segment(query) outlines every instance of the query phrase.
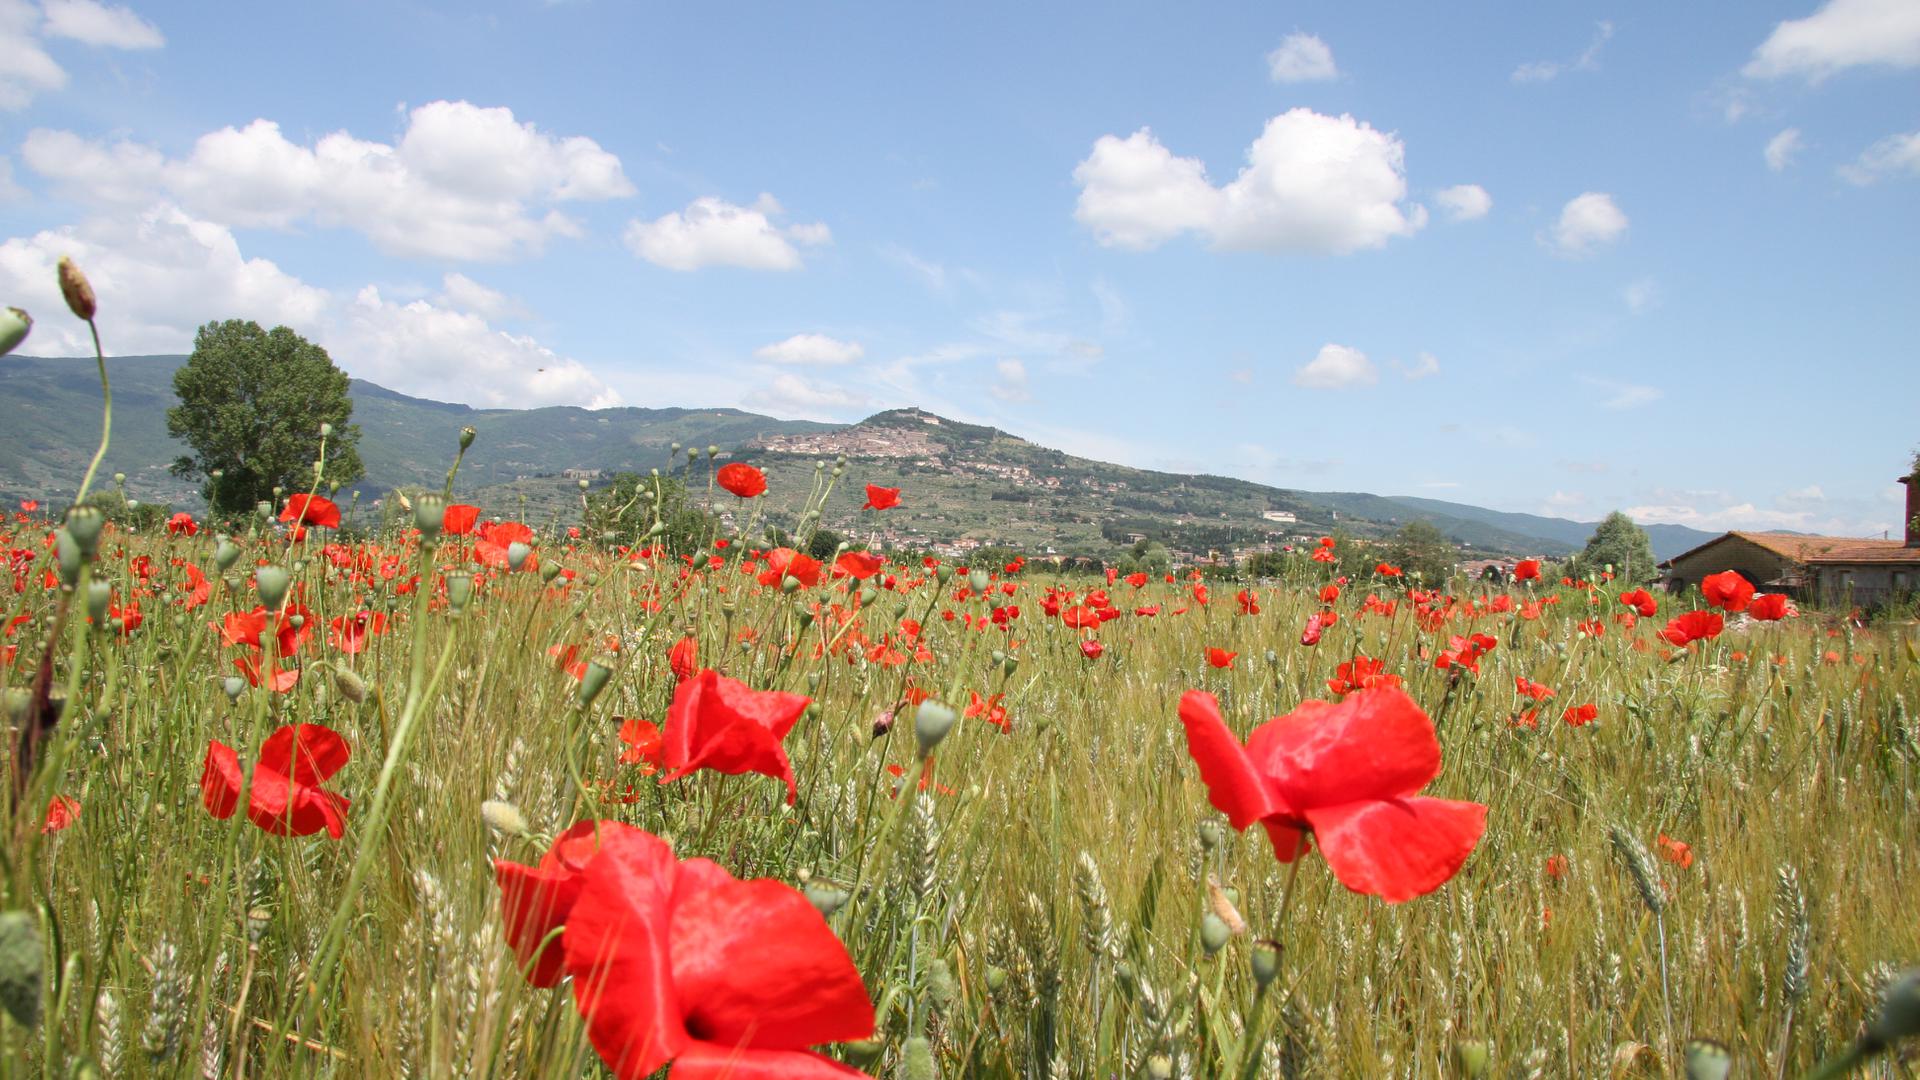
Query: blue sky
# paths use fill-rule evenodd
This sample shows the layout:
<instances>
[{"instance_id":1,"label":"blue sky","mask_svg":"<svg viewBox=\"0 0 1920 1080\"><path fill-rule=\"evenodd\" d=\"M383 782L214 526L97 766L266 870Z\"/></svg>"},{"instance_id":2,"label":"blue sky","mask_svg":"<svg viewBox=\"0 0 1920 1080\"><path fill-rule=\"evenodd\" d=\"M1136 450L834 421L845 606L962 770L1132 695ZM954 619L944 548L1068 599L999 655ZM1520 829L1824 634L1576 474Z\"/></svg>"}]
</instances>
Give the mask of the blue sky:
<instances>
[{"instance_id":1,"label":"blue sky","mask_svg":"<svg viewBox=\"0 0 1920 1080\"><path fill-rule=\"evenodd\" d=\"M0 298L40 317L29 353L77 353L81 334L51 291L51 261L70 252L96 280L110 352L186 351L200 322L236 316L295 326L352 373L413 394L482 405L733 405L780 415L847 420L912 404L1102 459L1315 489L1410 494L1589 519L1621 507L1643 520L1873 535L1898 526L1901 472L1919 441L1920 1L1900 0L1652 5L980 5L911 12L897 5L645 6L604 2L268 4L0 0Z\"/></svg>"}]
</instances>

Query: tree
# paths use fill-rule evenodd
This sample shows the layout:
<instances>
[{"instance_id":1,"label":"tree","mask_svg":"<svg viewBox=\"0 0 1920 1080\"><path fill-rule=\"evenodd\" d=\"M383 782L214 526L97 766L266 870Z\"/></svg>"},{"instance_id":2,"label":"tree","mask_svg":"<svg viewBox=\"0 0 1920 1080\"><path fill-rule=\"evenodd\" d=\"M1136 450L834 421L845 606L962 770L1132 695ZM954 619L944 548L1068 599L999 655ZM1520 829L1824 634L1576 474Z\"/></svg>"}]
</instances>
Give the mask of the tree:
<instances>
[{"instance_id":1,"label":"tree","mask_svg":"<svg viewBox=\"0 0 1920 1080\"><path fill-rule=\"evenodd\" d=\"M645 476L631 472L616 473L607 486L589 494L586 499L586 524L591 534L628 546L645 545L661 547L675 555L695 555L703 551L719 533L718 520L691 501L679 476ZM665 526L660 534L648 536L656 520ZM655 495L659 496L656 515Z\"/></svg>"},{"instance_id":2,"label":"tree","mask_svg":"<svg viewBox=\"0 0 1920 1080\"><path fill-rule=\"evenodd\" d=\"M283 325L265 332L253 321L229 320L200 326L190 358L175 374L174 386L181 405L167 411L168 433L186 442L195 453L177 459L171 469L178 476L203 479L202 493L215 514L245 513L262 501L272 501L275 486L290 492L308 490L314 483L313 466L324 450L324 480L330 485L346 484L364 475L357 449L359 428L348 422L352 412L348 376L333 364L326 351ZM332 427L323 441L322 424Z\"/></svg>"},{"instance_id":3,"label":"tree","mask_svg":"<svg viewBox=\"0 0 1920 1080\"><path fill-rule=\"evenodd\" d=\"M1642 585L1651 581L1658 575L1649 535L1621 511L1613 511L1600 523L1584 549L1574 560L1575 569L1583 577L1591 579L1611 565L1616 580L1628 585Z\"/></svg>"},{"instance_id":4,"label":"tree","mask_svg":"<svg viewBox=\"0 0 1920 1080\"><path fill-rule=\"evenodd\" d=\"M1429 586L1441 586L1450 578L1458 554L1456 546L1436 527L1428 522L1415 520L1407 522L1388 540L1386 561L1401 568L1410 579L1418 572L1419 579Z\"/></svg>"}]
</instances>

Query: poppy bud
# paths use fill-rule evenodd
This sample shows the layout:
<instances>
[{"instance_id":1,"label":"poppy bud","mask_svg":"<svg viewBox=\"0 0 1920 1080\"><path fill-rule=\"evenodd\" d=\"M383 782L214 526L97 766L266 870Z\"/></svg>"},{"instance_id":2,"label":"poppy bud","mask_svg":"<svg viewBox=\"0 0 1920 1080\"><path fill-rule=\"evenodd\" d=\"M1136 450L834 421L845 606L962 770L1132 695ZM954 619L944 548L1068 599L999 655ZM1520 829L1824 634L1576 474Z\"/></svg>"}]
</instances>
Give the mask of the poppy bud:
<instances>
[{"instance_id":1,"label":"poppy bud","mask_svg":"<svg viewBox=\"0 0 1920 1080\"><path fill-rule=\"evenodd\" d=\"M68 256L62 256L57 265L58 282L64 299L75 316L83 320L90 321L94 318L97 308L96 296L86 276Z\"/></svg>"},{"instance_id":2,"label":"poppy bud","mask_svg":"<svg viewBox=\"0 0 1920 1080\"><path fill-rule=\"evenodd\" d=\"M56 556L60 579L63 584L70 587L76 584L85 561L79 544L67 529L62 528L56 531Z\"/></svg>"},{"instance_id":3,"label":"poppy bud","mask_svg":"<svg viewBox=\"0 0 1920 1080\"><path fill-rule=\"evenodd\" d=\"M1281 948L1278 942L1271 939L1263 939L1254 943L1251 951L1250 965L1255 982L1259 988L1265 989L1278 975Z\"/></svg>"},{"instance_id":4,"label":"poppy bud","mask_svg":"<svg viewBox=\"0 0 1920 1080\"><path fill-rule=\"evenodd\" d=\"M214 555L214 559L217 571L223 573L231 568L241 555L241 549L223 536L217 543Z\"/></svg>"},{"instance_id":5,"label":"poppy bud","mask_svg":"<svg viewBox=\"0 0 1920 1080\"><path fill-rule=\"evenodd\" d=\"M597 659L588 662L587 667L581 678L578 693L579 702L583 706L591 705L610 680L612 673L612 669Z\"/></svg>"},{"instance_id":6,"label":"poppy bud","mask_svg":"<svg viewBox=\"0 0 1920 1080\"><path fill-rule=\"evenodd\" d=\"M923 1036L912 1036L902 1043L901 1076L904 1080L938 1080L939 1074L929 1040Z\"/></svg>"},{"instance_id":7,"label":"poppy bud","mask_svg":"<svg viewBox=\"0 0 1920 1080\"><path fill-rule=\"evenodd\" d=\"M8 307L0 310L0 357L10 353L25 340L31 329L33 319L24 311L16 307Z\"/></svg>"},{"instance_id":8,"label":"poppy bud","mask_svg":"<svg viewBox=\"0 0 1920 1080\"><path fill-rule=\"evenodd\" d=\"M1696 1039L1688 1042L1683 1049L1686 1080L1724 1080L1730 1073L1732 1061L1731 1051L1721 1043L1706 1039Z\"/></svg>"},{"instance_id":9,"label":"poppy bud","mask_svg":"<svg viewBox=\"0 0 1920 1080\"><path fill-rule=\"evenodd\" d=\"M937 701L930 700L919 703L915 712L915 734L920 756L924 759L949 733L957 721L958 715L955 710Z\"/></svg>"},{"instance_id":10,"label":"poppy bud","mask_svg":"<svg viewBox=\"0 0 1920 1080\"><path fill-rule=\"evenodd\" d=\"M418 497L413 506L414 523L424 539L431 540L438 537L443 530L445 517L445 498L438 494L428 493Z\"/></svg>"},{"instance_id":11,"label":"poppy bud","mask_svg":"<svg viewBox=\"0 0 1920 1080\"><path fill-rule=\"evenodd\" d=\"M507 554L508 567L510 571L519 571L526 561L532 555L532 548L524 542L515 541L509 544Z\"/></svg>"},{"instance_id":12,"label":"poppy bud","mask_svg":"<svg viewBox=\"0 0 1920 1080\"><path fill-rule=\"evenodd\" d=\"M1887 988L1880 1014L1868 1025L1867 1037L1883 1045L1889 1045L1901 1038L1920 1035L1920 968L1907 970Z\"/></svg>"},{"instance_id":13,"label":"poppy bud","mask_svg":"<svg viewBox=\"0 0 1920 1080\"><path fill-rule=\"evenodd\" d=\"M1000 967L989 965L985 970L985 982L989 991L996 994L1005 988L1008 980L1008 973Z\"/></svg>"},{"instance_id":14,"label":"poppy bud","mask_svg":"<svg viewBox=\"0 0 1920 1080\"><path fill-rule=\"evenodd\" d=\"M458 444L461 451L468 449L473 443L477 433L473 426L462 427L458 437Z\"/></svg>"},{"instance_id":15,"label":"poppy bud","mask_svg":"<svg viewBox=\"0 0 1920 1080\"><path fill-rule=\"evenodd\" d=\"M1212 956L1227 944L1232 935L1232 931L1224 920L1218 915L1210 911L1202 917L1200 930L1201 942L1207 956Z\"/></svg>"},{"instance_id":16,"label":"poppy bud","mask_svg":"<svg viewBox=\"0 0 1920 1080\"><path fill-rule=\"evenodd\" d=\"M105 525L105 514L97 507L89 505L71 507L65 517L66 529L80 546L80 552L90 560L97 551L98 542Z\"/></svg>"},{"instance_id":17,"label":"poppy bud","mask_svg":"<svg viewBox=\"0 0 1920 1080\"><path fill-rule=\"evenodd\" d=\"M794 593L802 587L802 582L797 578L791 575L786 575L781 580L780 587L783 593L790 594Z\"/></svg>"},{"instance_id":18,"label":"poppy bud","mask_svg":"<svg viewBox=\"0 0 1920 1080\"><path fill-rule=\"evenodd\" d=\"M969 574L969 584L972 590L977 593L984 593L988 588L991 582L988 572L982 569L972 569Z\"/></svg>"},{"instance_id":19,"label":"poppy bud","mask_svg":"<svg viewBox=\"0 0 1920 1080\"><path fill-rule=\"evenodd\" d=\"M37 917L27 911L15 910L0 914L0 1004L16 1023L27 1029L36 1028L41 1016L43 970L46 960Z\"/></svg>"},{"instance_id":20,"label":"poppy bud","mask_svg":"<svg viewBox=\"0 0 1920 1080\"><path fill-rule=\"evenodd\" d=\"M563 569L557 562L542 563L539 572L543 582L548 583L561 574Z\"/></svg>"},{"instance_id":21,"label":"poppy bud","mask_svg":"<svg viewBox=\"0 0 1920 1080\"><path fill-rule=\"evenodd\" d=\"M1218 847L1223 837L1221 829L1217 821L1207 820L1200 823L1198 827L1198 837L1203 850L1210 851Z\"/></svg>"},{"instance_id":22,"label":"poppy bud","mask_svg":"<svg viewBox=\"0 0 1920 1080\"><path fill-rule=\"evenodd\" d=\"M1146 1073L1150 1080L1170 1080L1173 1075L1173 1062L1166 1054L1154 1054L1147 1059Z\"/></svg>"},{"instance_id":23,"label":"poppy bud","mask_svg":"<svg viewBox=\"0 0 1920 1080\"><path fill-rule=\"evenodd\" d=\"M590 488L590 483L586 478L582 478L577 481L577 485L580 490L585 491Z\"/></svg>"},{"instance_id":24,"label":"poppy bud","mask_svg":"<svg viewBox=\"0 0 1920 1080\"><path fill-rule=\"evenodd\" d=\"M514 804L500 800L485 800L481 805L481 815L485 824L495 831L507 836L524 837L529 833L528 825L521 811Z\"/></svg>"},{"instance_id":25,"label":"poppy bud","mask_svg":"<svg viewBox=\"0 0 1920 1080\"><path fill-rule=\"evenodd\" d=\"M286 570L277 566L266 566L258 569L255 574L256 589L262 604L270 611L278 611L290 586L290 576Z\"/></svg>"},{"instance_id":26,"label":"poppy bud","mask_svg":"<svg viewBox=\"0 0 1920 1080\"><path fill-rule=\"evenodd\" d=\"M937 580L940 584L944 585L950 582L953 576L953 570L950 566L942 565L936 569L935 574Z\"/></svg>"},{"instance_id":27,"label":"poppy bud","mask_svg":"<svg viewBox=\"0 0 1920 1080\"><path fill-rule=\"evenodd\" d=\"M867 1039L842 1044L842 1048L849 1063L858 1068L866 1068L878 1060L886 1045L878 1039Z\"/></svg>"},{"instance_id":28,"label":"poppy bud","mask_svg":"<svg viewBox=\"0 0 1920 1080\"><path fill-rule=\"evenodd\" d=\"M247 682L242 676L225 676L222 686L223 691L230 700L236 700L247 689Z\"/></svg>"},{"instance_id":29,"label":"poppy bud","mask_svg":"<svg viewBox=\"0 0 1920 1080\"><path fill-rule=\"evenodd\" d=\"M355 704L363 703L369 691L364 681L354 672L342 668L335 671L335 685L338 692L344 697Z\"/></svg>"},{"instance_id":30,"label":"poppy bud","mask_svg":"<svg viewBox=\"0 0 1920 1080\"><path fill-rule=\"evenodd\" d=\"M86 591L86 605L89 618L98 625L107 612L111 596L112 588L109 582L95 580L90 582Z\"/></svg>"},{"instance_id":31,"label":"poppy bud","mask_svg":"<svg viewBox=\"0 0 1920 1080\"><path fill-rule=\"evenodd\" d=\"M850 893L825 880L815 879L805 883L803 890L805 896L824 918L829 918L844 906L850 899Z\"/></svg>"},{"instance_id":32,"label":"poppy bud","mask_svg":"<svg viewBox=\"0 0 1920 1080\"><path fill-rule=\"evenodd\" d=\"M886 735L892 728L895 722L896 714L894 710L889 709L876 713L871 726L872 736L877 739Z\"/></svg>"},{"instance_id":33,"label":"poppy bud","mask_svg":"<svg viewBox=\"0 0 1920 1080\"><path fill-rule=\"evenodd\" d=\"M1464 1080L1477 1080L1488 1075L1490 1070L1490 1050L1485 1042L1474 1040L1464 1040L1456 1043L1453 1054L1456 1074Z\"/></svg>"},{"instance_id":34,"label":"poppy bud","mask_svg":"<svg viewBox=\"0 0 1920 1080\"><path fill-rule=\"evenodd\" d=\"M472 575L462 572L456 572L445 575L446 590L450 609L455 615L463 612L472 595Z\"/></svg>"},{"instance_id":35,"label":"poppy bud","mask_svg":"<svg viewBox=\"0 0 1920 1080\"><path fill-rule=\"evenodd\" d=\"M857 595L860 607L865 607L871 605L877 598L878 592L870 586L863 586L859 591Z\"/></svg>"}]
</instances>

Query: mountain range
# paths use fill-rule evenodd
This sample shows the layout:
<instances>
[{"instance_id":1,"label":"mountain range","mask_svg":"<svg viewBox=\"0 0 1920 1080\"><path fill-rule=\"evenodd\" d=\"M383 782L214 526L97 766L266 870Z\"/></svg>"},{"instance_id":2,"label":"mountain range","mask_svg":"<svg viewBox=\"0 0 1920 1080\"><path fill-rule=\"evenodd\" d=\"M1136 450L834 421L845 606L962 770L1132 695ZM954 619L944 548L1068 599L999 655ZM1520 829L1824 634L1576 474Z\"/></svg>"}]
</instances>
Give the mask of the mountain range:
<instances>
[{"instance_id":1,"label":"mountain range","mask_svg":"<svg viewBox=\"0 0 1920 1080\"><path fill-rule=\"evenodd\" d=\"M852 425L783 420L734 409L544 407L531 409L481 409L411 397L356 379L350 387L366 476L342 492L367 504L398 487L441 484L462 427L474 426L479 436L462 464L457 496L496 514L540 521L573 519L580 505L579 478L596 484L615 472L673 468L672 445L711 446L767 469L771 484L770 521L791 520L803 492L832 475L820 465L847 457L822 519L833 527L917 547L1002 543L1029 551L1101 555L1145 537L1194 554L1254 547L1339 530L1360 537L1381 537L1409 521L1428 521L1472 554L1560 556L1583 547L1595 524L1415 497L1283 489L1232 478L1142 470L1068 455L993 428L962 423L916 409L884 411ZM73 490L96 444L100 412L99 382L92 360L10 357L0 361L0 499L56 501ZM129 497L191 509L200 503L197 488L167 470L186 448L166 434L165 411L176 403L171 378L185 356L112 357L108 362L115 402L113 439L103 473L125 473ZM1676 525L1647 525L1657 557L1668 558L1716 535ZM902 507L877 516L859 511L866 483L904 488ZM707 487L703 464L691 486Z\"/></svg>"}]
</instances>

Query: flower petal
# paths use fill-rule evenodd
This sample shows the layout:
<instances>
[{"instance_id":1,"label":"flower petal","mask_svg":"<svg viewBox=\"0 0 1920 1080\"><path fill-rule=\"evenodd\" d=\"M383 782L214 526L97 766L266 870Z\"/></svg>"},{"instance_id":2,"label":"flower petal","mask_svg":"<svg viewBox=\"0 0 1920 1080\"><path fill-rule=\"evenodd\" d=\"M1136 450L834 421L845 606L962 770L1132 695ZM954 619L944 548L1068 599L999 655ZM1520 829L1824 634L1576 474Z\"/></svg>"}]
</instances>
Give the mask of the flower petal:
<instances>
[{"instance_id":1,"label":"flower petal","mask_svg":"<svg viewBox=\"0 0 1920 1080\"><path fill-rule=\"evenodd\" d=\"M205 759L201 784L203 803L214 818L224 820L231 817L238 805L244 782L236 751L232 748L217 741L210 741Z\"/></svg>"},{"instance_id":2,"label":"flower petal","mask_svg":"<svg viewBox=\"0 0 1920 1080\"><path fill-rule=\"evenodd\" d=\"M1273 796L1270 783L1256 768L1252 758L1226 725L1219 711L1216 698L1211 693L1190 690L1182 695L1178 713L1186 731L1189 752L1195 761L1208 788L1210 803L1226 815L1234 829L1243 830L1255 821L1282 810Z\"/></svg>"},{"instance_id":3,"label":"flower petal","mask_svg":"<svg viewBox=\"0 0 1920 1080\"><path fill-rule=\"evenodd\" d=\"M1397 687L1385 686L1356 692L1337 704L1307 700L1291 713L1260 726L1249 736L1247 754L1261 772L1272 779L1279 799L1295 810L1411 795L1440 774L1441 752L1431 721L1409 696Z\"/></svg>"},{"instance_id":4,"label":"flower petal","mask_svg":"<svg viewBox=\"0 0 1920 1080\"><path fill-rule=\"evenodd\" d=\"M1487 807L1477 803L1419 797L1355 802L1305 811L1329 868L1344 885L1355 892L1376 895L1389 902L1401 902L1432 891L1450 879L1463 864L1484 831Z\"/></svg>"},{"instance_id":5,"label":"flower petal","mask_svg":"<svg viewBox=\"0 0 1920 1080\"><path fill-rule=\"evenodd\" d=\"M284 775L300 785L318 785L337 773L350 757L350 750L344 738L329 728L313 724L284 725L272 732L262 745L260 764Z\"/></svg>"},{"instance_id":6,"label":"flower petal","mask_svg":"<svg viewBox=\"0 0 1920 1080\"><path fill-rule=\"evenodd\" d=\"M638 830L602 829L600 853L585 867L581 892L568 915L563 939L565 968L572 977L576 1005L587 1024L589 1037L597 1052L621 1080L642 1080L680 1052L688 1042L671 973L668 928L676 870L674 855L665 841Z\"/></svg>"},{"instance_id":7,"label":"flower petal","mask_svg":"<svg viewBox=\"0 0 1920 1080\"><path fill-rule=\"evenodd\" d=\"M736 1049L698 1041L689 1043L676 1060L670 1080L844 1080L849 1077L866 1077L870 1074L809 1051Z\"/></svg>"}]
</instances>

